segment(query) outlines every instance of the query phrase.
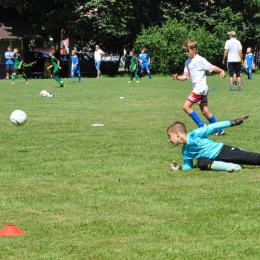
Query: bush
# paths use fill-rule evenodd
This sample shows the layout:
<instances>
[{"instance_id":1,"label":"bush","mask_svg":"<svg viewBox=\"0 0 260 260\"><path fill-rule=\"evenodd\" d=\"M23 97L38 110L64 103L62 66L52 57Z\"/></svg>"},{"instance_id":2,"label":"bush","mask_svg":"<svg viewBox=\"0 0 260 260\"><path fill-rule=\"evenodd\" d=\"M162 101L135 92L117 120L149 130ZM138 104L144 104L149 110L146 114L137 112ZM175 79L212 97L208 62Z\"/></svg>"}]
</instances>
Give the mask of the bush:
<instances>
[{"instance_id":1,"label":"bush","mask_svg":"<svg viewBox=\"0 0 260 260\"><path fill-rule=\"evenodd\" d=\"M184 42L188 39L195 39L198 43L198 54L206 58L210 62L215 65L220 66L222 60L225 40L228 38L226 34L219 38L219 33L216 32L212 33L206 31L204 27L190 28L189 24L168 19L168 21L160 27L156 26L147 29L143 28L141 33L137 38L134 46L136 50L140 50L145 46L152 58L151 61L151 70L155 73L161 73L166 74L183 71L184 62L187 57L182 48Z\"/></svg>"}]
</instances>

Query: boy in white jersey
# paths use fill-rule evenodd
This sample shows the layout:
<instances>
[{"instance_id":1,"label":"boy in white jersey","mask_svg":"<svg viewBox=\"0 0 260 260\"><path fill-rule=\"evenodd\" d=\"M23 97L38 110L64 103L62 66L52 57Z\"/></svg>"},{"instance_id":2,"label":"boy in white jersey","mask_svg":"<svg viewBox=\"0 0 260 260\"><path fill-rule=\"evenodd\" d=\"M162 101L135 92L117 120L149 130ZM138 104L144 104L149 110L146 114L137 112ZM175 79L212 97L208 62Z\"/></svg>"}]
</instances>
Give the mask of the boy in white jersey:
<instances>
[{"instance_id":1,"label":"boy in white jersey","mask_svg":"<svg viewBox=\"0 0 260 260\"><path fill-rule=\"evenodd\" d=\"M191 108L194 104L198 104L203 115L207 118L210 123L214 123L217 122L216 118L213 116L208 107L207 95L208 93L208 86L206 82L206 71L210 72L214 71L215 72L220 73L220 77L223 78L226 76L224 71L218 67L211 64L204 58L197 54L197 41L189 39L184 43L183 47L188 57L185 63L184 71L183 75L173 74L172 80L178 80L183 81L190 77L192 84L193 90L188 97L185 102L183 106L183 110L194 120L196 124L200 127L204 126L204 122L200 118L196 112L196 111ZM214 134L221 135L225 134L222 129L218 129L218 131Z\"/></svg>"},{"instance_id":2,"label":"boy in white jersey","mask_svg":"<svg viewBox=\"0 0 260 260\"><path fill-rule=\"evenodd\" d=\"M218 129L236 126L241 124L249 116L242 116L232 121L225 121L219 122L198 128L189 133L188 134L185 125L181 122L175 122L167 128L167 133L170 141L174 146L183 145L182 152L184 164L180 165L174 161L170 166L170 170L189 170L193 168L193 160L196 159L198 167L202 170L231 171L238 171L242 168L237 164L256 165L260 165L260 154L246 151L235 147L226 145L222 143L215 142L209 139L208 136Z\"/></svg>"}]
</instances>

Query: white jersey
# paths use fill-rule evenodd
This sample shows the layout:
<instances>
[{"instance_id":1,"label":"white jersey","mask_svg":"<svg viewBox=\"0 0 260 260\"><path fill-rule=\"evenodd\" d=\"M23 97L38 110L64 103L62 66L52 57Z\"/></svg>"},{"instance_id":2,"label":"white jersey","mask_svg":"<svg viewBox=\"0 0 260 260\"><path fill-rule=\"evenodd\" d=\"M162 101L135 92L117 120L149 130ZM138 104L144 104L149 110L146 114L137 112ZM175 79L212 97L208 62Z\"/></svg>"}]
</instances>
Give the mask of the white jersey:
<instances>
[{"instance_id":1,"label":"white jersey","mask_svg":"<svg viewBox=\"0 0 260 260\"><path fill-rule=\"evenodd\" d=\"M201 95L207 95L208 91L208 86L206 82L206 71L211 72L214 70L215 66L213 65L204 58L197 54L196 55L193 59L189 58L185 61L184 73L183 74L186 78L190 78L192 85L194 94L195 93Z\"/></svg>"},{"instance_id":2,"label":"white jersey","mask_svg":"<svg viewBox=\"0 0 260 260\"><path fill-rule=\"evenodd\" d=\"M99 50L96 50L94 55L95 61L100 61L102 59L102 55L103 51L101 49L97 49Z\"/></svg>"},{"instance_id":3,"label":"white jersey","mask_svg":"<svg viewBox=\"0 0 260 260\"><path fill-rule=\"evenodd\" d=\"M226 41L224 49L227 50L228 50L227 62L240 62L241 60L239 55L239 51L242 51L242 46L240 42L240 41L233 37L230 38L230 39Z\"/></svg>"}]
</instances>

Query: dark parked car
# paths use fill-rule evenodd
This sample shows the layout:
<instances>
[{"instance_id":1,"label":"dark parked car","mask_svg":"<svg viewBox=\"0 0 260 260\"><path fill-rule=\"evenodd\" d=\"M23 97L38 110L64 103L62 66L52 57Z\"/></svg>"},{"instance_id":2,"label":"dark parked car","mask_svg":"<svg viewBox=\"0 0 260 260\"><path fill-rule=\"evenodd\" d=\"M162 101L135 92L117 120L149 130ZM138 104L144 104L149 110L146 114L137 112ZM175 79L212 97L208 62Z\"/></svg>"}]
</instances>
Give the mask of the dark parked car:
<instances>
[{"instance_id":1,"label":"dark parked car","mask_svg":"<svg viewBox=\"0 0 260 260\"><path fill-rule=\"evenodd\" d=\"M44 64L50 57L48 51L40 50L31 50L30 53L29 62L38 61L32 67L28 68L28 75L32 77L43 77L44 71ZM87 53L77 53L79 60L82 75L96 76L96 70L95 65L94 58L91 54ZM117 74L119 66L119 63L116 57L110 58L104 57L102 60L101 69L102 73L112 76ZM59 58L60 60L61 72L59 73L63 76L67 76L69 72L69 54L68 53L64 54L61 54Z\"/></svg>"},{"instance_id":2,"label":"dark parked car","mask_svg":"<svg viewBox=\"0 0 260 260\"><path fill-rule=\"evenodd\" d=\"M49 53L48 51L36 51L32 50L31 52L30 50L29 63L30 63L36 60L38 62L32 66L26 69L29 71L27 72L30 77L42 77L44 72L44 63L46 62L46 58L50 58Z\"/></svg>"}]
</instances>

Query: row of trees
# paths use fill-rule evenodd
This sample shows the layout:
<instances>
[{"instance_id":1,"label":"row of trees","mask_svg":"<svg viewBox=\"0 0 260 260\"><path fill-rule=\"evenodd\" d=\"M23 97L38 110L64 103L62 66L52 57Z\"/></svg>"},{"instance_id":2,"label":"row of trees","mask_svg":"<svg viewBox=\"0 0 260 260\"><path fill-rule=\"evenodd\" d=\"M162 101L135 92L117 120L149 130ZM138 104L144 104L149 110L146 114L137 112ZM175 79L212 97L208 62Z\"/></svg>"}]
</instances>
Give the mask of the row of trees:
<instances>
[{"instance_id":1,"label":"row of trees","mask_svg":"<svg viewBox=\"0 0 260 260\"><path fill-rule=\"evenodd\" d=\"M195 38L199 43L199 52L212 62L217 64L221 61L224 43L227 38L227 31L235 30L245 47L250 46L258 50L260 30L260 0L220 0L202 1L194 0L170 1L148 0L144 1L134 0L91 0L87 1L79 0L47 0L43 1L29 0L1 0L4 7L16 7L42 36L44 41L40 44L46 44L51 36L58 43L61 36L61 29L65 30L67 36L76 42L93 43L98 43L108 51L122 53L124 48L134 48L139 51L145 45L153 57L153 69L159 72L164 73L181 68L184 60L182 45L187 38Z\"/></svg>"}]
</instances>

